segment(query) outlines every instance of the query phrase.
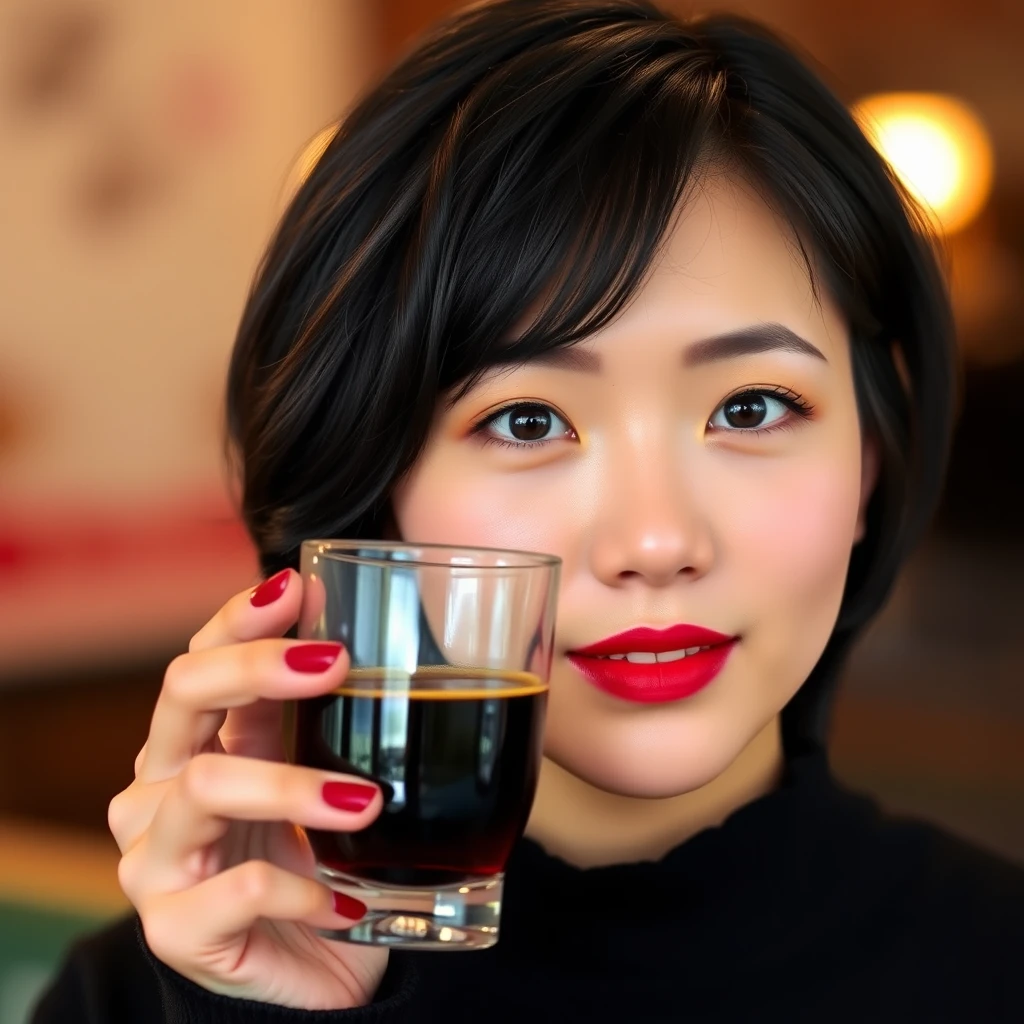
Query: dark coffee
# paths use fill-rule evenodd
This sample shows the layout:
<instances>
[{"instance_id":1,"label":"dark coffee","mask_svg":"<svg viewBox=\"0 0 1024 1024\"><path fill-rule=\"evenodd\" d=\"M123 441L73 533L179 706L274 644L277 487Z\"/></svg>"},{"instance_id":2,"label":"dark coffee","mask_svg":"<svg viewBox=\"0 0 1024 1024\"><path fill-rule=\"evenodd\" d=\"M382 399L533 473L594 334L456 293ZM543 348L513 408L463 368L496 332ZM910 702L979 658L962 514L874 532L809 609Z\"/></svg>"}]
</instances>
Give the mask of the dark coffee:
<instances>
[{"instance_id":1,"label":"dark coffee","mask_svg":"<svg viewBox=\"0 0 1024 1024\"><path fill-rule=\"evenodd\" d=\"M440 886L500 872L530 813L539 771L548 687L531 674L452 670L447 667L429 667L397 682L382 670L360 669L351 671L344 687L326 696L297 702L294 708L294 756L299 764L371 778L384 790L385 807L378 819L363 831L353 833L305 830L320 864L359 878L399 886Z\"/></svg>"}]
</instances>

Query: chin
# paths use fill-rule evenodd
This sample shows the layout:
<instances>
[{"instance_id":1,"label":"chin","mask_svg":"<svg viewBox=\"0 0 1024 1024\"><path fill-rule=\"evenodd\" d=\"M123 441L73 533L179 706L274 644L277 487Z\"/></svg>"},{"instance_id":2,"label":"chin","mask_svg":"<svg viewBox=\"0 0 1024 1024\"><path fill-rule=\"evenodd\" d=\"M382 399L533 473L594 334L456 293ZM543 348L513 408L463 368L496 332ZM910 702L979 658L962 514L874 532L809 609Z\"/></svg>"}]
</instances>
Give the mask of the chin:
<instances>
[{"instance_id":1,"label":"chin","mask_svg":"<svg viewBox=\"0 0 1024 1024\"><path fill-rule=\"evenodd\" d=\"M633 798L664 799L695 791L714 781L739 757L751 739L748 734L725 736L715 729L680 728L669 723L659 723L659 727L645 727L635 721L627 726L608 730L581 729L580 734L587 736L587 743L551 743L545 755L565 770L590 785L609 794Z\"/></svg>"}]
</instances>

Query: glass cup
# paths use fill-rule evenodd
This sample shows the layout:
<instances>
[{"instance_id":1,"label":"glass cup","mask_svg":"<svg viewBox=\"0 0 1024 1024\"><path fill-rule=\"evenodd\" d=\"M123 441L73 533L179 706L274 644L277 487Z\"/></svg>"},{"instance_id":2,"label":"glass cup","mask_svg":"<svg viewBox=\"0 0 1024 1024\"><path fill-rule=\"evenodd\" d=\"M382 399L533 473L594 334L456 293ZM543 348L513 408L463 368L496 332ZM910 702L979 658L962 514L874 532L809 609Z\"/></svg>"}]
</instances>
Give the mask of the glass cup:
<instances>
[{"instance_id":1,"label":"glass cup","mask_svg":"<svg viewBox=\"0 0 1024 1024\"><path fill-rule=\"evenodd\" d=\"M311 540L303 543L301 560L304 590L298 637L342 642L352 665L341 687L324 696L290 702L286 707L286 743L292 763L364 777L382 788L385 808L369 827L355 833L306 828L322 882L366 904L368 913L351 927L319 931L327 937L356 943L420 949L474 949L497 943L505 863L528 820L538 780L553 642L560 559L548 555L506 550L354 540Z\"/></svg>"}]
</instances>

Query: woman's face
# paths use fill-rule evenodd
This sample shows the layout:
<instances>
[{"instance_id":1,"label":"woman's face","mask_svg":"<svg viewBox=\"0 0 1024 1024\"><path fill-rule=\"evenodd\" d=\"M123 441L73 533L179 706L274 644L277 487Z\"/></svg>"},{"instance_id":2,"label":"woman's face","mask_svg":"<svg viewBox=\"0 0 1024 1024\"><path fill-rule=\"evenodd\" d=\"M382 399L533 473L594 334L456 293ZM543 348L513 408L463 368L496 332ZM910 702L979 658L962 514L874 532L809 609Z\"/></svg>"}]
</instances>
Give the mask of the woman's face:
<instances>
[{"instance_id":1,"label":"woman's face","mask_svg":"<svg viewBox=\"0 0 1024 1024\"><path fill-rule=\"evenodd\" d=\"M861 441L845 324L827 295L816 301L795 239L749 188L719 180L689 203L645 286L616 321L574 348L534 363L498 368L450 409L440 411L424 452L394 494L395 523L404 540L525 549L557 554L563 561L544 753L561 767L607 792L656 798L691 791L716 778L779 713L811 671L833 630L873 474ZM661 630L680 624L699 626L737 640L714 656L725 663L708 683L686 697L664 692L649 701L608 691L587 678L588 659L570 653L638 626ZM642 641L634 641L639 655L618 663L650 660Z\"/></svg>"}]
</instances>

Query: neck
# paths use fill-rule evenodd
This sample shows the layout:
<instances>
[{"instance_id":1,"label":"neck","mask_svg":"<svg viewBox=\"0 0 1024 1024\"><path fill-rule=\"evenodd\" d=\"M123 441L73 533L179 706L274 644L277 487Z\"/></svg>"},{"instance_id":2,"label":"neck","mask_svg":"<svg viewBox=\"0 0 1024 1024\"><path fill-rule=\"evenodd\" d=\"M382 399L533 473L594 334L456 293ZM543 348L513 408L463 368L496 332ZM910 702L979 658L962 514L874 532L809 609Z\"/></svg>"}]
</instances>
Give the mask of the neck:
<instances>
[{"instance_id":1,"label":"neck","mask_svg":"<svg viewBox=\"0 0 1024 1024\"><path fill-rule=\"evenodd\" d=\"M700 831L722 824L733 811L777 788L783 765L780 722L777 716L755 737L724 772L699 789L663 799L648 799L617 795L600 790L545 758L527 833L549 853L581 868L658 859Z\"/></svg>"}]
</instances>

